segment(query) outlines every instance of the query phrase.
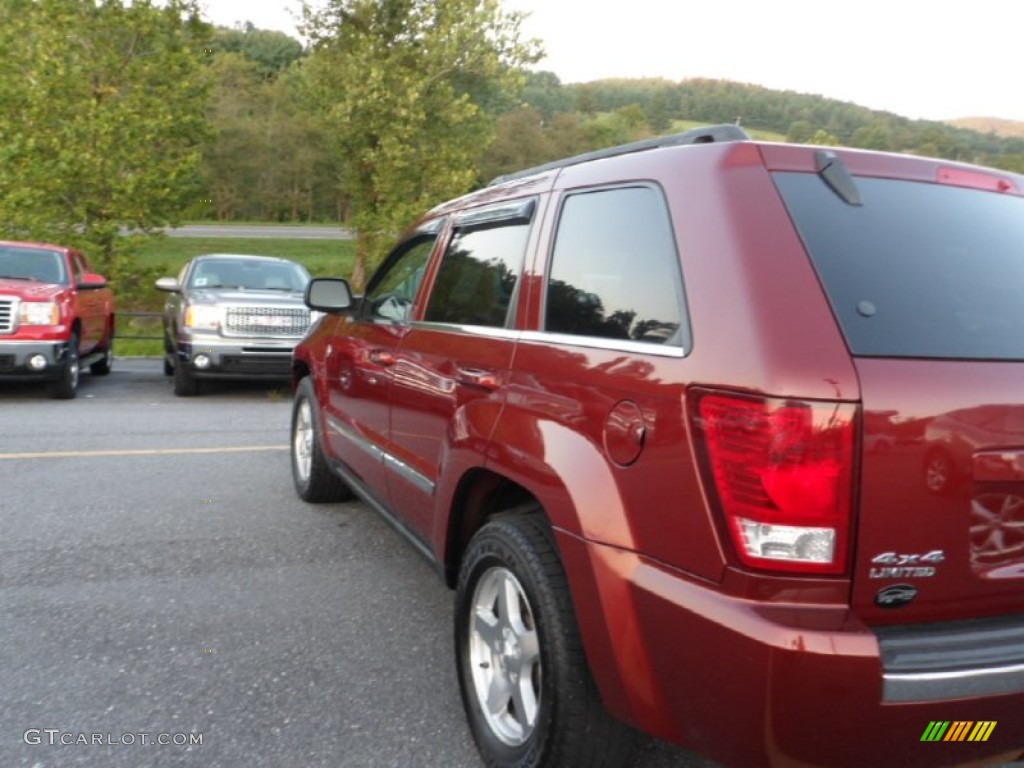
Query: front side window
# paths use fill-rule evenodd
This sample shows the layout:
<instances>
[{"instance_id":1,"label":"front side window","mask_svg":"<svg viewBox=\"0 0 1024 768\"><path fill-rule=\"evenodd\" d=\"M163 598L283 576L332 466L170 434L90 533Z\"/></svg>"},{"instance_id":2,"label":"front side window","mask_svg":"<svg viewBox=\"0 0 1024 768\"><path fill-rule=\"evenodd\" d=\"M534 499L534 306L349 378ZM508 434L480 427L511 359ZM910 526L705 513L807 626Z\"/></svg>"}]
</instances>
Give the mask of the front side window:
<instances>
[{"instance_id":1,"label":"front side window","mask_svg":"<svg viewBox=\"0 0 1024 768\"><path fill-rule=\"evenodd\" d=\"M72 258L72 266L74 274L71 278L76 282L81 282L88 271L85 266L83 258L78 254L74 254Z\"/></svg>"},{"instance_id":2,"label":"front side window","mask_svg":"<svg viewBox=\"0 0 1024 768\"><path fill-rule=\"evenodd\" d=\"M456 228L442 260L425 313L425 321L494 327L506 327L514 293L523 263L533 210L533 201L496 208L490 216L485 212L477 212L456 223Z\"/></svg>"},{"instance_id":3,"label":"front side window","mask_svg":"<svg viewBox=\"0 0 1024 768\"><path fill-rule=\"evenodd\" d=\"M555 239L546 294L545 331L688 348L688 342L680 268L672 229L661 191L649 185L574 193L564 201Z\"/></svg>"},{"instance_id":4,"label":"front side window","mask_svg":"<svg viewBox=\"0 0 1024 768\"><path fill-rule=\"evenodd\" d=\"M364 316L373 319L381 319L407 323L411 314L414 301L436 241L437 231L421 233L404 242L392 253L369 285L363 304Z\"/></svg>"}]
</instances>

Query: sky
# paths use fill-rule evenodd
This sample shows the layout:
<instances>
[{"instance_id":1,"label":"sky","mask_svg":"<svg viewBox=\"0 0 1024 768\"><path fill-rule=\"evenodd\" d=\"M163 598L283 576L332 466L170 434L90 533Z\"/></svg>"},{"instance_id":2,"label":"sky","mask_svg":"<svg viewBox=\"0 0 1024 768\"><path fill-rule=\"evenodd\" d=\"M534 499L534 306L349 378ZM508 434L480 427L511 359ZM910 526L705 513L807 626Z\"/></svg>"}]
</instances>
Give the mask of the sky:
<instances>
[{"instance_id":1,"label":"sky","mask_svg":"<svg viewBox=\"0 0 1024 768\"><path fill-rule=\"evenodd\" d=\"M663 78L673 82L701 76L824 96L916 119L943 120L964 117L991 117L1024 121L1022 28L1018 23L1021 0L975 0L957 4L932 0L757 0L630 0L620 5L594 0L501 0L505 9L530 13L522 28L526 36L541 39L547 55L535 68L554 72L564 84L607 78ZM299 0L201 0L212 23L229 26L249 20L258 28L281 30L298 37L291 11L298 11Z\"/></svg>"}]
</instances>

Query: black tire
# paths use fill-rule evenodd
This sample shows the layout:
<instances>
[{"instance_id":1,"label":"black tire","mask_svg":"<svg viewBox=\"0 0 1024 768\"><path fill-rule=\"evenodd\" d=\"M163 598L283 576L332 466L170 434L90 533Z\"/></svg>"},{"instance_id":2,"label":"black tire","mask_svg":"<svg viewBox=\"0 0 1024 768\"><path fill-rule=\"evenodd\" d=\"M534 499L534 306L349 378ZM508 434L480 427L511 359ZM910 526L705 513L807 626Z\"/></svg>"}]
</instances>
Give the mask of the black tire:
<instances>
[{"instance_id":1,"label":"black tire","mask_svg":"<svg viewBox=\"0 0 1024 768\"><path fill-rule=\"evenodd\" d=\"M465 554L458 579L455 615L456 662L462 699L474 739L486 765L499 768L615 768L628 764L635 741L635 732L605 713L584 655L565 573L546 519L533 504L492 518L473 538ZM516 594L519 600L509 609L502 595ZM487 699L497 704L487 713Z\"/></svg>"},{"instance_id":2,"label":"black tire","mask_svg":"<svg viewBox=\"0 0 1024 768\"><path fill-rule=\"evenodd\" d=\"M173 345L170 340L165 325L164 332L164 348L165 350L163 364L163 371L165 376L173 376L175 367L175 363L178 359Z\"/></svg>"},{"instance_id":3,"label":"black tire","mask_svg":"<svg viewBox=\"0 0 1024 768\"><path fill-rule=\"evenodd\" d=\"M173 370L174 384L173 389L175 396L186 397L193 397L199 394L199 381L188 368L187 364L178 358Z\"/></svg>"},{"instance_id":4,"label":"black tire","mask_svg":"<svg viewBox=\"0 0 1024 768\"><path fill-rule=\"evenodd\" d=\"M111 333L108 337L105 347L103 347L104 357L89 365L90 373L94 375L101 376L108 375L112 369L114 357L114 338Z\"/></svg>"},{"instance_id":5,"label":"black tire","mask_svg":"<svg viewBox=\"0 0 1024 768\"><path fill-rule=\"evenodd\" d=\"M58 399L72 399L76 397L80 375L79 350L79 339L77 333L73 333L70 337L64 363L58 378L49 384L48 391L51 398Z\"/></svg>"},{"instance_id":6,"label":"black tire","mask_svg":"<svg viewBox=\"0 0 1024 768\"><path fill-rule=\"evenodd\" d=\"M303 378L296 390L293 406L291 425L291 465L295 489L300 498L311 503L322 503L344 501L353 498L352 490L329 467L323 454L318 425L318 410L315 392L311 379L307 376Z\"/></svg>"}]
</instances>

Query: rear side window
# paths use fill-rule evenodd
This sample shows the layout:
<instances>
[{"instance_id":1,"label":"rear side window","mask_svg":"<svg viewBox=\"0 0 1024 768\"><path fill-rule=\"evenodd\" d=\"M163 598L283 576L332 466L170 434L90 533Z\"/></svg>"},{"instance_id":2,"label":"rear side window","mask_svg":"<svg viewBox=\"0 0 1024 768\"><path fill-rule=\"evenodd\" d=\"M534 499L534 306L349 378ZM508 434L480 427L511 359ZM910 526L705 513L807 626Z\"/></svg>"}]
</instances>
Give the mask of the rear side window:
<instances>
[{"instance_id":1,"label":"rear side window","mask_svg":"<svg viewBox=\"0 0 1024 768\"><path fill-rule=\"evenodd\" d=\"M535 201L527 201L469 213L461 220L456 220L454 232L441 262L424 317L425 321L496 327L504 327L507 323L518 278L522 269Z\"/></svg>"},{"instance_id":2,"label":"rear side window","mask_svg":"<svg viewBox=\"0 0 1024 768\"><path fill-rule=\"evenodd\" d=\"M681 277L674 237L661 191L649 185L574 193L564 200L555 240L546 295L545 331L614 340L623 340L688 348Z\"/></svg>"},{"instance_id":3,"label":"rear side window","mask_svg":"<svg viewBox=\"0 0 1024 768\"><path fill-rule=\"evenodd\" d=\"M864 205L848 205L813 174L777 173L774 178L816 268L852 353L864 356L923 358L1024 360L1024 218L1024 198L975 189L889 179L855 178Z\"/></svg>"}]
</instances>

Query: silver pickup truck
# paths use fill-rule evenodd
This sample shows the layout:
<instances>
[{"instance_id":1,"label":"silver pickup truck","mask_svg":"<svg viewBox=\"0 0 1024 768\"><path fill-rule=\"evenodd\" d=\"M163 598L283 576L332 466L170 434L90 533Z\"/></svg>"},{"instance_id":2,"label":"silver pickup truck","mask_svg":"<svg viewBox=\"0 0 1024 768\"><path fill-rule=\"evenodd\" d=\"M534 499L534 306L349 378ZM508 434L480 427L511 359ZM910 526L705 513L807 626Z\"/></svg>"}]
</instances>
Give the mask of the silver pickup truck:
<instances>
[{"instance_id":1,"label":"silver pickup truck","mask_svg":"<svg viewBox=\"0 0 1024 768\"><path fill-rule=\"evenodd\" d=\"M179 396L198 395L201 379L218 378L246 379L254 377L288 379L290 372L292 349L310 327L311 313L302 300L310 275L302 265L281 258L230 254L210 254L196 257L186 264L177 277L164 277L156 281L156 287L169 294L163 314L165 356L164 373L174 378L174 393Z\"/></svg>"}]
</instances>

